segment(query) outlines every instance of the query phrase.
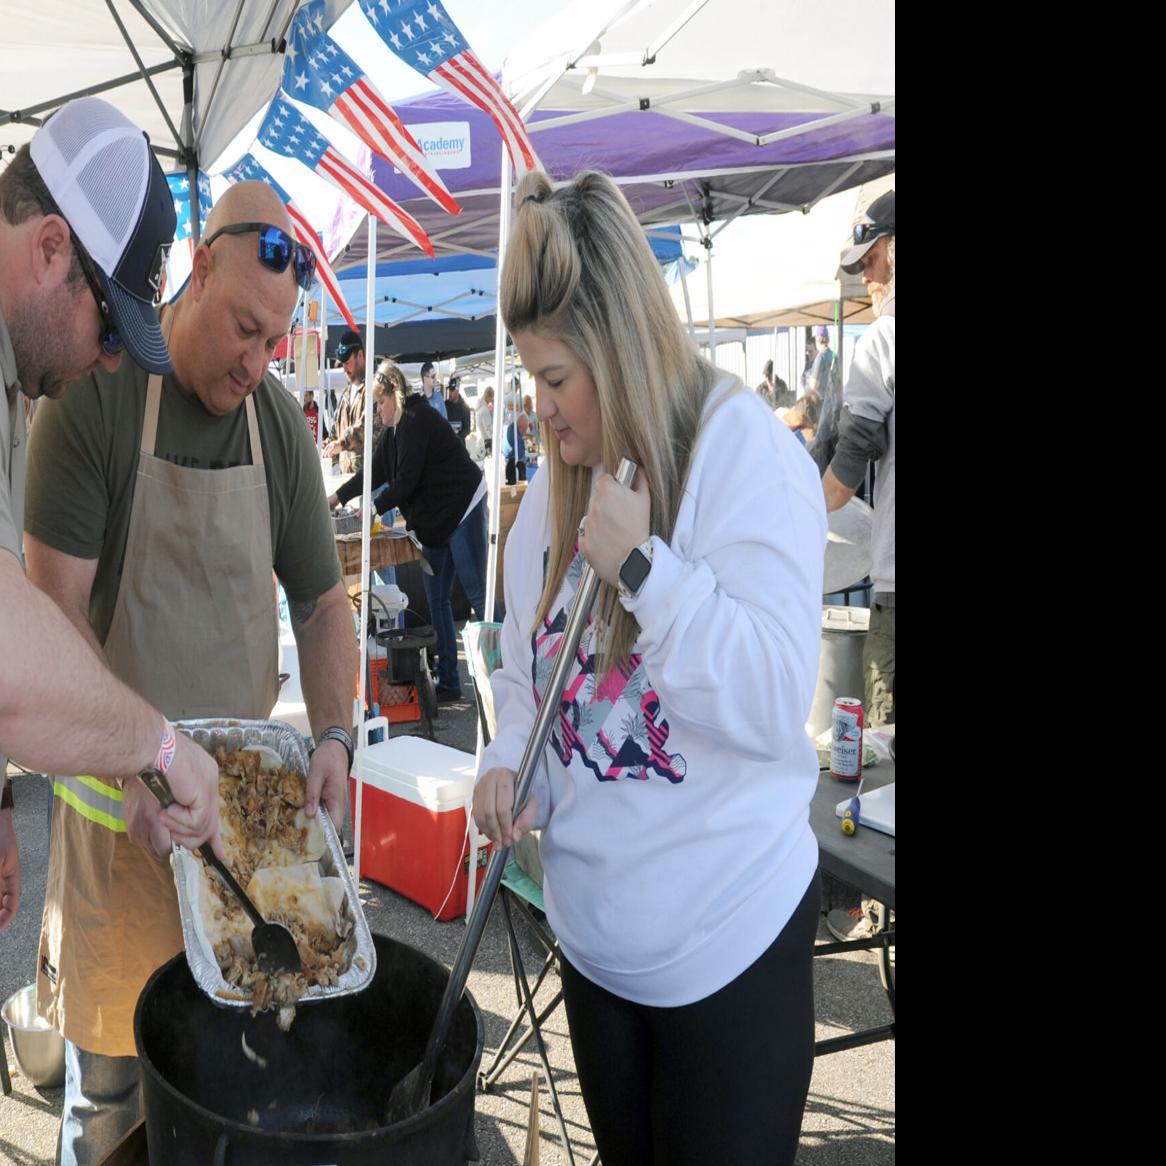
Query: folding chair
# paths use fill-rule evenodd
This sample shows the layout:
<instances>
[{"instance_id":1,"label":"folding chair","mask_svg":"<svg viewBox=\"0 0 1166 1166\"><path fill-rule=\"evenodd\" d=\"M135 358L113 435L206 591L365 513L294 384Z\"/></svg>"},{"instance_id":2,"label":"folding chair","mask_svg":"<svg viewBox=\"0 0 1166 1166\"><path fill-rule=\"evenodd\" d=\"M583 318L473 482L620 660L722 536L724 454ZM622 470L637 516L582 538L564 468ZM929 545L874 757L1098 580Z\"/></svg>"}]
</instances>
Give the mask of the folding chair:
<instances>
[{"instance_id":1,"label":"folding chair","mask_svg":"<svg viewBox=\"0 0 1166 1166\"><path fill-rule=\"evenodd\" d=\"M545 920L540 865L526 858L527 871L519 864L524 855L516 848L510 852L498 895L506 928L517 1002L517 1011L488 1069L479 1072L478 1087L486 1093L533 1037L538 1050L568 1163L575 1163L541 1029L562 1000L561 989L537 1012L534 999L552 968L558 969L559 950L556 938L533 911L537 910ZM480 726L486 744L492 739L496 724L489 675L501 663L500 622L470 622L465 625L462 634L469 673L474 687ZM515 915L523 917L545 955L532 987L523 961L514 926ZM527 835L536 856L538 847L532 835Z\"/></svg>"}]
</instances>

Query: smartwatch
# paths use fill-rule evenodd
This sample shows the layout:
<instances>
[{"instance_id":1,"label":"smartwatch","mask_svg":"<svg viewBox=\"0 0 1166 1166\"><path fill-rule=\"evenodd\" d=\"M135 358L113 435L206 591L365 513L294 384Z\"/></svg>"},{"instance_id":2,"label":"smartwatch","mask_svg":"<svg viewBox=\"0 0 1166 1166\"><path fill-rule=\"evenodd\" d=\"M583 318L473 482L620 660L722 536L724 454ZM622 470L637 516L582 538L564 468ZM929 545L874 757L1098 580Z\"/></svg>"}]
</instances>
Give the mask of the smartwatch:
<instances>
[{"instance_id":1,"label":"smartwatch","mask_svg":"<svg viewBox=\"0 0 1166 1166\"><path fill-rule=\"evenodd\" d=\"M349 771L351 770L354 756L354 745L352 735L345 729L338 725L333 725L322 731L316 741L316 747L328 740L334 740L342 744L347 751Z\"/></svg>"},{"instance_id":2,"label":"smartwatch","mask_svg":"<svg viewBox=\"0 0 1166 1166\"><path fill-rule=\"evenodd\" d=\"M621 565L618 577L618 593L622 599L629 600L638 596L650 572L653 554L652 542L650 538L631 550Z\"/></svg>"}]
</instances>

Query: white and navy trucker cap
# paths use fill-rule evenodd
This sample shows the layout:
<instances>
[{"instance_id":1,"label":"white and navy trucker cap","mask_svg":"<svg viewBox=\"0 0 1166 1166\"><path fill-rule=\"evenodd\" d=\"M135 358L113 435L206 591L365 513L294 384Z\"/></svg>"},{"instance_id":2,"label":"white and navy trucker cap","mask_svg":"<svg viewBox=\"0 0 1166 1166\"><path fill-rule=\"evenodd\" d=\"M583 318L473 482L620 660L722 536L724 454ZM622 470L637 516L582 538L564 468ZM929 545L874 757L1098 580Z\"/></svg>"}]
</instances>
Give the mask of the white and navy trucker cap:
<instances>
[{"instance_id":1,"label":"white and navy trucker cap","mask_svg":"<svg viewBox=\"0 0 1166 1166\"><path fill-rule=\"evenodd\" d=\"M147 135L110 104L96 97L83 97L67 103L40 127L30 144L31 157L54 202L93 261L114 322L134 362L151 373L171 372L169 355L160 330L155 307L166 258L175 233L176 219L172 196L161 167L150 150Z\"/></svg>"}]
</instances>

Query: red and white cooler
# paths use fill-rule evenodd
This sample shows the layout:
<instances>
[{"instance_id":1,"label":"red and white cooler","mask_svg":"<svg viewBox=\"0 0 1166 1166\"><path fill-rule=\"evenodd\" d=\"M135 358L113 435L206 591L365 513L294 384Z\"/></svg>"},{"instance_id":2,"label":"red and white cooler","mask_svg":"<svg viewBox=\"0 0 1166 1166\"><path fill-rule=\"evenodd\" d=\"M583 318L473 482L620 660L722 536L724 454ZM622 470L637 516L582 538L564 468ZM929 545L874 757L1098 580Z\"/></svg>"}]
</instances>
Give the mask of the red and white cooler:
<instances>
[{"instance_id":1,"label":"red and white cooler","mask_svg":"<svg viewBox=\"0 0 1166 1166\"><path fill-rule=\"evenodd\" d=\"M369 878L426 907L439 920L448 920L466 914L469 861L467 819L476 771L474 755L420 737L402 735L368 747L365 752L359 876ZM488 844L478 853L476 892L484 875L489 851ZM355 779L350 780L353 810L356 805Z\"/></svg>"}]
</instances>

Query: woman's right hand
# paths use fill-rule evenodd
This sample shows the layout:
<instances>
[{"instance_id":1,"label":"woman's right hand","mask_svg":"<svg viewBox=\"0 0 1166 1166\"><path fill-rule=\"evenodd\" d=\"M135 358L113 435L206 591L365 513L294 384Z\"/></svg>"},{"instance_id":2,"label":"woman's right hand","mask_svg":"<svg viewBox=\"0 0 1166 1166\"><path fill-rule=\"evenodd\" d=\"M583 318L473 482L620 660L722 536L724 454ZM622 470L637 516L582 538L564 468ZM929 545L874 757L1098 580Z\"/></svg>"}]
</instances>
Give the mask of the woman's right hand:
<instances>
[{"instance_id":1,"label":"woman's right hand","mask_svg":"<svg viewBox=\"0 0 1166 1166\"><path fill-rule=\"evenodd\" d=\"M336 509L340 504L336 493L334 493L327 498L330 509Z\"/></svg>"},{"instance_id":2,"label":"woman's right hand","mask_svg":"<svg viewBox=\"0 0 1166 1166\"><path fill-rule=\"evenodd\" d=\"M532 828L538 814L538 804L533 795L528 797L526 803L517 819L512 822L516 773L509 769L500 767L489 770L475 786L473 805L474 817L480 831L496 845L506 847L514 845Z\"/></svg>"}]
</instances>

